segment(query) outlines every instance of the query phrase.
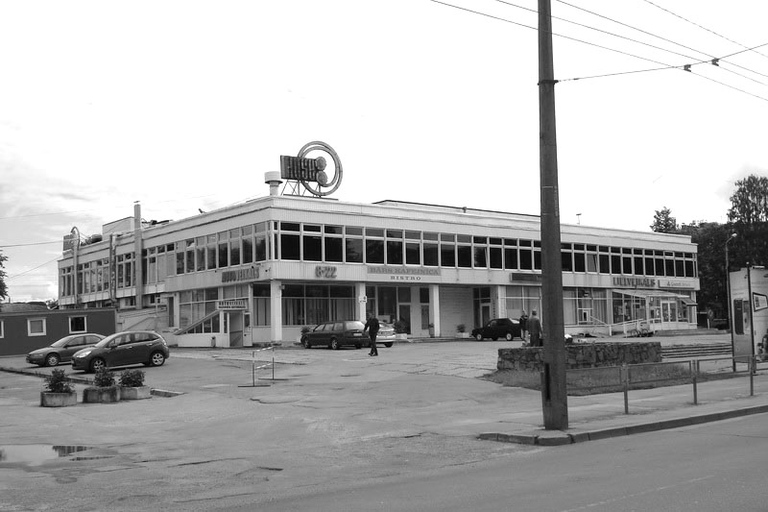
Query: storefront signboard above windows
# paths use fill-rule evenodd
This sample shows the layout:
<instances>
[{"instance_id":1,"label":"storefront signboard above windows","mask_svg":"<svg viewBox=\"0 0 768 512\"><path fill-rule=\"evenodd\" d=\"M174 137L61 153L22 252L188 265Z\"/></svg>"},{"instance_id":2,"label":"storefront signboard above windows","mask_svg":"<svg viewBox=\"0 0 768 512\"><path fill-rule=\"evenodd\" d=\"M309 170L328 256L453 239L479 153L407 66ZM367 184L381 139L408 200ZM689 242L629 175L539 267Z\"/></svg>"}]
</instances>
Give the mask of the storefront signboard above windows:
<instances>
[{"instance_id":1,"label":"storefront signboard above windows","mask_svg":"<svg viewBox=\"0 0 768 512\"><path fill-rule=\"evenodd\" d=\"M221 282L224 283L247 281L255 280L259 278L259 268L254 267L245 268L225 271L221 272Z\"/></svg>"},{"instance_id":2,"label":"storefront signboard above windows","mask_svg":"<svg viewBox=\"0 0 768 512\"><path fill-rule=\"evenodd\" d=\"M337 266L327 266L319 265L315 267L315 277L323 279L337 279Z\"/></svg>"},{"instance_id":3,"label":"storefront signboard above windows","mask_svg":"<svg viewBox=\"0 0 768 512\"><path fill-rule=\"evenodd\" d=\"M426 279L433 281L435 280L427 278L441 277L441 270L438 268L387 266L370 266L366 268L369 275L378 275L389 276L389 280L394 281L421 281Z\"/></svg>"}]
</instances>

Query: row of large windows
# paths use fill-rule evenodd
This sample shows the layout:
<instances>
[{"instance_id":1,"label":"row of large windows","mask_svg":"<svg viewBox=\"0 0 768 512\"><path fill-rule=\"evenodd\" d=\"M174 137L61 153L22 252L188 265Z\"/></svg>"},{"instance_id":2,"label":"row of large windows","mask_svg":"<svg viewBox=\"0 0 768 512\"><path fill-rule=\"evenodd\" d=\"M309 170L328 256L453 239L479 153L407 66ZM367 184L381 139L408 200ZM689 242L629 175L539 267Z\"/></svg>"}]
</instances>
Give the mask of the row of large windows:
<instances>
[{"instance_id":1,"label":"row of large windows","mask_svg":"<svg viewBox=\"0 0 768 512\"><path fill-rule=\"evenodd\" d=\"M441 267L519 270L541 270L541 245L538 240L477 236L473 235L345 226L336 226L275 222L275 249L276 259L319 262L355 263ZM567 272L679 277L697 277L696 256L693 252L678 252L649 249L566 243L562 243L562 270Z\"/></svg>"},{"instance_id":2,"label":"row of large windows","mask_svg":"<svg viewBox=\"0 0 768 512\"><path fill-rule=\"evenodd\" d=\"M274 221L260 223L145 249L141 260L144 284L162 283L168 276L207 271L274 259L290 261L485 269L524 271L541 270L541 242L532 239L491 237L465 234ZM564 272L667 277L697 277L696 253L641 248L570 243L562 243L562 268ZM79 294L108 290L112 270L108 258L79 264L76 280ZM118 255L114 271L117 289L135 285L135 263L132 254ZM71 267L60 269L60 294L64 296L74 295L75 278Z\"/></svg>"}]
</instances>

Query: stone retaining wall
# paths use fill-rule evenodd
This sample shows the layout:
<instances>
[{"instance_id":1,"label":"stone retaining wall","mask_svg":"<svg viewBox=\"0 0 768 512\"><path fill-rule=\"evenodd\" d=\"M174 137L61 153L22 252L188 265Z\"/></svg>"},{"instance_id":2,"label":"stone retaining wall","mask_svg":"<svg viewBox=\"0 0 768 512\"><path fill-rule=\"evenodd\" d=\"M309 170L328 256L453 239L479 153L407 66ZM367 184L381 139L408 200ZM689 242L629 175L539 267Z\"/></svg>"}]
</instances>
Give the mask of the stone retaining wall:
<instances>
[{"instance_id":1,"label":"stone retaining wall","mask_svg":"<svg viewBox=\"0 0 768 512\"><path fill-rule=\"evenodd\" d=\"M581 342L566 345L567 368L587 368L607 366L619 366L623 364L657 363L662 361L661 342L643 341L645 342L607 342L585 343ZM533 372L539 372L543 370L543 347L526 347L524 348L503 348L498 350L497 371L507 370Z\"/></svg>"}]
</instances>

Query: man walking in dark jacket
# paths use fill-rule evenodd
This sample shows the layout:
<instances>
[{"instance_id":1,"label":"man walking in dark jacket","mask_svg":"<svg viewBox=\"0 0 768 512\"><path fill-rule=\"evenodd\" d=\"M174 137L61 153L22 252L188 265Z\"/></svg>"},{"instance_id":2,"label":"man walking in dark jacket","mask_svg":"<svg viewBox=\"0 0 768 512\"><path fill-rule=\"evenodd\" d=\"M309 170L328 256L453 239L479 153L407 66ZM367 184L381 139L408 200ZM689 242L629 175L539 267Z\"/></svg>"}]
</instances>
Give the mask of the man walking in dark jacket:
<instances>
[{"instance_id":1,"label":"man walking in dark jacket","mask_svg":"<svg viewBox=\"0 0 768 512\"><path fill-rule=\"evenodd\" d=\"M378 353L376 343L377 334L380 327L378 319L372 314L369 314L368 319L364 327L364 332L368 331L370 339L370 349L369 356L378 356Z\"/></svg>"}]
</instances>

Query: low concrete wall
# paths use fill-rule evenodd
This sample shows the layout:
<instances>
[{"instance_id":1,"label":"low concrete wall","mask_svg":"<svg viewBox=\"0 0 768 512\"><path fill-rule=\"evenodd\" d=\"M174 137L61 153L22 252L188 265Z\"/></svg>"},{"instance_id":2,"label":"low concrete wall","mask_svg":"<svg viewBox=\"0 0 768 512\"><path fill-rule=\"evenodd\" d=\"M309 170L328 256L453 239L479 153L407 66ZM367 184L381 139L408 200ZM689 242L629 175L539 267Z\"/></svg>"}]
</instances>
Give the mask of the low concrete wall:
<instances>
[{"instance_id":1,"label":"low concrete wall","mask_svg":"<svg viewBox=\"0 0 768 512\"><path fill-rule=\"evenodd\" d=\"M652 363L661 362L662 358L661 343L656 341L646 341L642 342L623 342L619 343L607 342L585 343L581 342L566 345L567 368L587 368L607 366L619 366L625 363L629 364ZM498 350L498 358L497 367L499 371L508 370L534 372L540 372L543 368L543 347L527 347L525 348L503 348Z\"/></svg>"}]
</instances>

